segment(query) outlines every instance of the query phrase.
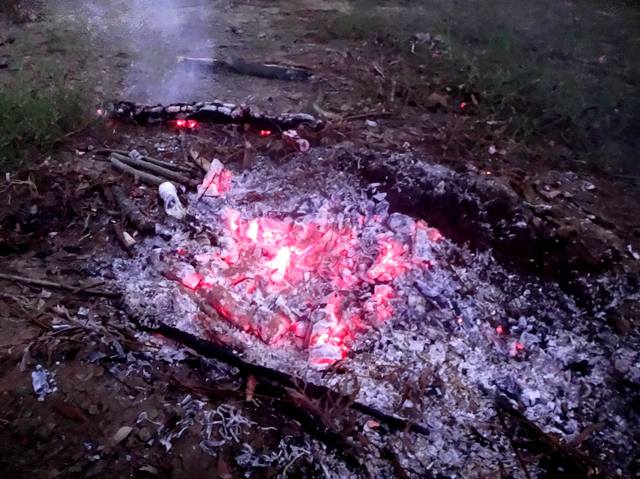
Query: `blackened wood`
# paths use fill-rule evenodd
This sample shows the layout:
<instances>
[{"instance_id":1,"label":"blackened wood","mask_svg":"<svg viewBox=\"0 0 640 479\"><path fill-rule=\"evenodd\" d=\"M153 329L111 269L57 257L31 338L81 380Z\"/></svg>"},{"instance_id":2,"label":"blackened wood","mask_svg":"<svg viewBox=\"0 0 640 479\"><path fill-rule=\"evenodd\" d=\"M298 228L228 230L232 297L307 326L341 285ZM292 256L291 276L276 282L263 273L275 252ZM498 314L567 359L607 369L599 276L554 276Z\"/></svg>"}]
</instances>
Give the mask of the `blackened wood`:
<instances>
[{"instance_id":1,"label":"blackened wood","mask_svg":"<svg viewBox=\"0 0 640 479\"><path fill-rule=\"evenodd\" d=\"M154 327L144 327L149 331L157 333L181 344L206 357L218 360L237 368L244 375L251 374L258 378L265 379L281 387L300 391L310 398L317 399L331 398L332 402L342 404L351 403L349 407L354 410L374 418L382 423L386 424L390 429L398 431L409 431L428 436L430 431L423 426L402 418L390 415L371 407L358 402L352 402L345 396L324 386L309 383L281 371L248 362L244 360L231 350L225 347L195 336L173 327L161 323Z\"/></svg>"},{"instance_id":2,"label":"blackened wood","mask_svg":"<svg viewBox=\"0 0 640 479\"><path fill-rule=\"evenodd\" d=\"M276 131L294 129L303 124L317 130L322 126L322 122L311 115L303 113L293 114L283 114L276 116L269 115L256 111L252 111L247 105L237 105L219 101L188 103L179 103L167 105L143 105L130 102L122 101L113 105L110 115L113 119L143 125L161 124L180 119L190 119L205 123L234 124L240 125L245 124L260 129Z\"/></svg>"},{"instance_id":3,"label":"blackened wood","mask_svg":"<svg viewBox=\"0 0 640 479\"><path fill-rule=\"evenodd\" d=\"M155 224L146 217L140 210L128 197L122 188L117 185L112 185L111 190L114 200L124 218L140 232L146 234L151 234L155 233Z\"/></svg>"},{"instance_id":4,"label":"blackened wood","mask_svg":"<svg viewBox=\"0 0 640 479\"><path fill-rule=\"evenodd\" d=\"M126 252L129 257L133 257L133 251L131 245L127 241L125 237L125 232L122 226L119 222L117 223L112 223L112 228L117 241L125 252Z\"/></svg>"},{"instance_id":5,"label":"blackened wood","mask_svg":"<svg viewBox=\"0 0 640 479\"><path fill-rule=\"evenodd\" d=\"M306 67L269 63L263 63L248 61L241 58L235 58L228 61L219 59L209 58L177 57L179 62L191 65L207 67L214 71L223 70L228 70L237 74L287 81L304 81L308 80L313 76L313 72Z\"/></svg>"}]
</instances>

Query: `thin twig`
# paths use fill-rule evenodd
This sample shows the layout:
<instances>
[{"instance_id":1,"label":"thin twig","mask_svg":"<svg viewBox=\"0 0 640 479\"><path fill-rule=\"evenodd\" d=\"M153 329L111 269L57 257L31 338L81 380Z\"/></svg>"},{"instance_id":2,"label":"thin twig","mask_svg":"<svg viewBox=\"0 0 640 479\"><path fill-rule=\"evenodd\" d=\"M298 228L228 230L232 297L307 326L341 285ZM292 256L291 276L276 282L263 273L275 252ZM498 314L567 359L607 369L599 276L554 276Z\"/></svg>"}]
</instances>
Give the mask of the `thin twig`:
<instances>
[{"instance_id":1,"label":"thin twig","mask_svg":"<svg viewBox=\"0 0 640 479\"><path fill-rule=\"evenodd\" d=\"M531 479L531 477L523 457L522 456L520 451L516 445L513 438L507 429L506 423L504 419L502 411L498 408L497 412L499 420L502 426L511 446L524 473L527 479Z\"/></svg>"},{"instance_id":2,"label":"thin twig","mask_svg":"<svg viewBox=\"0 0 640 479\"><path fill-rule=\"evenodd\" d=\"M381 111L383 112L377 111L379 112L370 112L359 114L344 117L342 121L352 121L376 117L385 118L391 117L394 114L390 112Z\"/></svg>"},{"instance_id":3,"label":"thin twig","mask_svg":"<svg viewBox=\"0 0 640 479\"><path fill-rule=\"evenodd\" d=\"M15 275L0 273L0 279L21 283L33 285L60 289L72 292L72 294L82 294L112 298L116 298L122 295L118 292L99 290L92 290L90 289L105 283L103 282L80 286L73 286L55 282L44 280Z\"/></svg>"}]
</instances>

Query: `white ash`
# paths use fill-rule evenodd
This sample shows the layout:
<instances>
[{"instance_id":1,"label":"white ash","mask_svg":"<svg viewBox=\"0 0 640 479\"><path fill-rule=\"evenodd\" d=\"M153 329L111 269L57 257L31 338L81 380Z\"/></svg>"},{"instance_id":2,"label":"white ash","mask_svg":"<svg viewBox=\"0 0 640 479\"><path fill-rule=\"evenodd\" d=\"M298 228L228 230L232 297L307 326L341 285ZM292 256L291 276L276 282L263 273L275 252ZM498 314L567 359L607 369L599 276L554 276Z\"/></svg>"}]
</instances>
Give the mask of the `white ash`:
<instances>
[{"instance_id":1,"label":"white ash","mask_svg":"<svg viewBox=\"0 0 640 479\"><path fill-rule=\"evenodd\" d=\"M612 467L628 468L632 451L639 447L631 434L637 417L614 387L621 375L638 385L639 358L637 334L621 339L607 325L597 325L554 285L511 273L496 263L490 253L477 253L443 240L417 252L430 258L433 266L425 271L412 271L400 280L398 304L405 305L392 319L356 339L348 358L340 364L341 374L331 370L322 374L308 365L305 352L291 345L270 346L222 321L207 326L208 333L202 330L197 306L175 283L163 277L165 255L179 247L198 250L201 246L190 230L175 222L162 227L161 235L139 244L135 259L113 261L113 270L125 294L127 307L138 316L161 320L195 334L224 333L243 346L245 359L299 376L309 381L340 389L346 374L358 378L357 400L426 425L432 433L429 437L412 436L408 441L399 433L393 447L402 465L410 471L439 473L459 477L497 474L500 463L515 477L523 475L495 418L493 399L496 394L505 395L542 429L568 442L592 423L603 422L605 428L590 438L592 448L601 452L600 462ZM349 201L353 208L367 207L386 218L401 236L403 223L413 221L401 215L389 215L386 199L372 199L356 177L334 169L322 156L322 149L279 166L263 162L234 178L232 190L222 199L205 199L187 208L202 223L210 222L212 232L223 206L229 205L253 215L290 214L317 207L324 200L335 201L347 213ZM424 175L441 176L443 186L452 173L448 170L423 164ZM395 442L369 429L367 433L373 443ZM580 360L589 364L586 373L571 369ZM473 429L488 440L484 446L469 433ZM387 467L381 459L372 458L371 464ZM502 335L495 329L502 325Z\"/></svg>"}]
</instances>

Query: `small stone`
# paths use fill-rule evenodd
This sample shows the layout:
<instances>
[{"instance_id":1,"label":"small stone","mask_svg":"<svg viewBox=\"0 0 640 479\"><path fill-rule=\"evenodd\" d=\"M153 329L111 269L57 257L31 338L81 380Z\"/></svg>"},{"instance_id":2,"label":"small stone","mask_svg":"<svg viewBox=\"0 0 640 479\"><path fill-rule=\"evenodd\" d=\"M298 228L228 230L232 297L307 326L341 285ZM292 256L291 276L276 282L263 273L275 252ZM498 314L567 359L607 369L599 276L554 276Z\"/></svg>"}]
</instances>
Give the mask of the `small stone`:
<instances>
[{"instance_id":1,"label":"small stone","mask_svg":"<svg viewBox=\"0 0 640 479\"><path fill-rule=\"evenodd\" d=\"M150 428L146 427L142 427L138 432L137 435L140 440L145 443L147 443L153 436L153 432Z\"/></svg>"},{"instance_id":2,"label":"small stone","mask_svg":"<svg viewBox=\"0 0 640 479\"><path fill-rule=\"evenodd\" d=\"M126 439L130 434L133 430L133 428L129 426L123 426L115 433L112 439L112 441L113 445L117 445Z\"/></svg>"},{"instance_id":3,"label":"small stone","mask_svg":"<svg viewBox=\"0 0 640 479\"><path fill-rule=\"evenodd\" d=\"M158 474L158 470L154 467L150 465L144 465L139 468L139 471L149 473L147 474L156 475Z\"/></svg>"}]
</instances>

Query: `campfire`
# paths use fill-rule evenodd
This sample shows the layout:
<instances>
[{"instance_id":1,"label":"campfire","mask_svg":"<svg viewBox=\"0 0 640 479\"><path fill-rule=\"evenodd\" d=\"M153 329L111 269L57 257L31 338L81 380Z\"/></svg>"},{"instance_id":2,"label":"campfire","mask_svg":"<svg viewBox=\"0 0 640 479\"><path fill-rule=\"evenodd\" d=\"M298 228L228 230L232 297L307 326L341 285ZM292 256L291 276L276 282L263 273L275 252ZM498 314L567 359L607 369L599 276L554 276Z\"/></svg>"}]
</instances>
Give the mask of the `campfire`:
<instances>
[{"instance_id":1,"label":"campfire","mask_svg":"<svg viewBox=\"0 0 640 479\"><path fill-rule=\"evenodd\" d=\"M481 467L487 459L476 453L477 441L460 439L460 432L498 414L516 424L511 433L524 438L532 434L547 447L559 448L553 467L577 471L588 459L551 440L547 432L573 437L589 426L598 406L618 404L612 389L595 389L598 377L606 377L606 352L587 339L592 334L580 308L556 286L514 273L497 262L489 251L479 251L454 243L429 224L429 210L416 217L394 208L395 192L432 189L431 195L443 195L449 187L461 205L474 203L480 213L469 225L477 225L477 235L486 235L490 227L481 221L486 193L476 197L473 184L448 169L419 162L409 154L358 156L347 170L329 149L311 146L295 129L281 130L309 118L296 116L266 117L243 108L218 102L174 107L122 108L128 117L147 122L165 121L181 131L205 128L193 117L214 111L232 124L239 110L257 138L281 141L288 146L289 158L284 164L259 156L249 168L200 155L194 159L204 170L196 185L186 170L135 152L111 152L110 162L117 170L134 175L158 189L166 216L153 229L121 205L131 223L148 233L131 248L121 239L131 257L103 262L122 289L127 312L152 334L148 341L158 341L158 335L236 368L242 375L275 385L279 394L288 398L292 390L303 391L304 400L343 404L394 431L409 431L418 434L411 446L397 453L403 467L423 471L439 456L438 470L460 470L469 456ZM487 426L481 433L493 446L483 451L497 461L509 456L513 446L500 432ZM396 190L358 173L361 163L377 177L395 174ZM516 214L504 230L515 231L523 225ZM602 444L620 443L614 431L609 431ZM584 389L589 388L589 406L581 399ZM440 221L449 212L433 210ZM207 121L219 121L220 117L199 116ZM527 409L524 416L516 405Z\"/></svg>"},{"instance_id":2,"label":"campfire","mask_svg":"<svg viewBox=\"0 0 640 479\"><path fill-rule=\"evenodd\" d=\"M213 307L221 317L240 329L251 333L272 346L285 341L308 350L310 363L319 366L327 366L345 358L355 335L377 326L394 316L394 307L402 310L406 305L397 290L409 276L429 267L432 258L431 245L441 237L437 230L401 214L389 215L382 194L374 195L378 199L361 198L350 204L317 195L292 197L289 203L299 203L293 212L272 209L256 210L260 203L252 202L240 178L234 183L228 170L222 169L202 187L198 219L216 230L215 243L209 246L195 245L177 249L168 266L186 287ZM244 203L243 211L237 208Z\"/></svg>"},{"instance_id":3,"label":"campfire","mask_svg":"<svg viewBox=\"0 0 640 479\"><path fill-rule=\"evenodd\" d=\"M215 159L193 199L190 210L194 227L207 231L205 239L192 240L183 236L164 251L163 270L165 277L180 283L180 294L213 308L217 314L215 319L207 318L204 322L222 319L239 330L251 334L274 349L284 345L307 351L309 363L318 368L325 368L346 357L356 336L380 325L407 309L407 299L417 292L412 284L434 261L432 247L443 238L438 230L402 214L389 212L384 193L377 192L375 184L360 191L342 184L345 178L336 177L334 186L325 185L317 191L305 190L307 182L302 177L300 186L283 184L284 176L273 184L261 185L260 173L235 175Z\"/></svg>"}]
</instances>

